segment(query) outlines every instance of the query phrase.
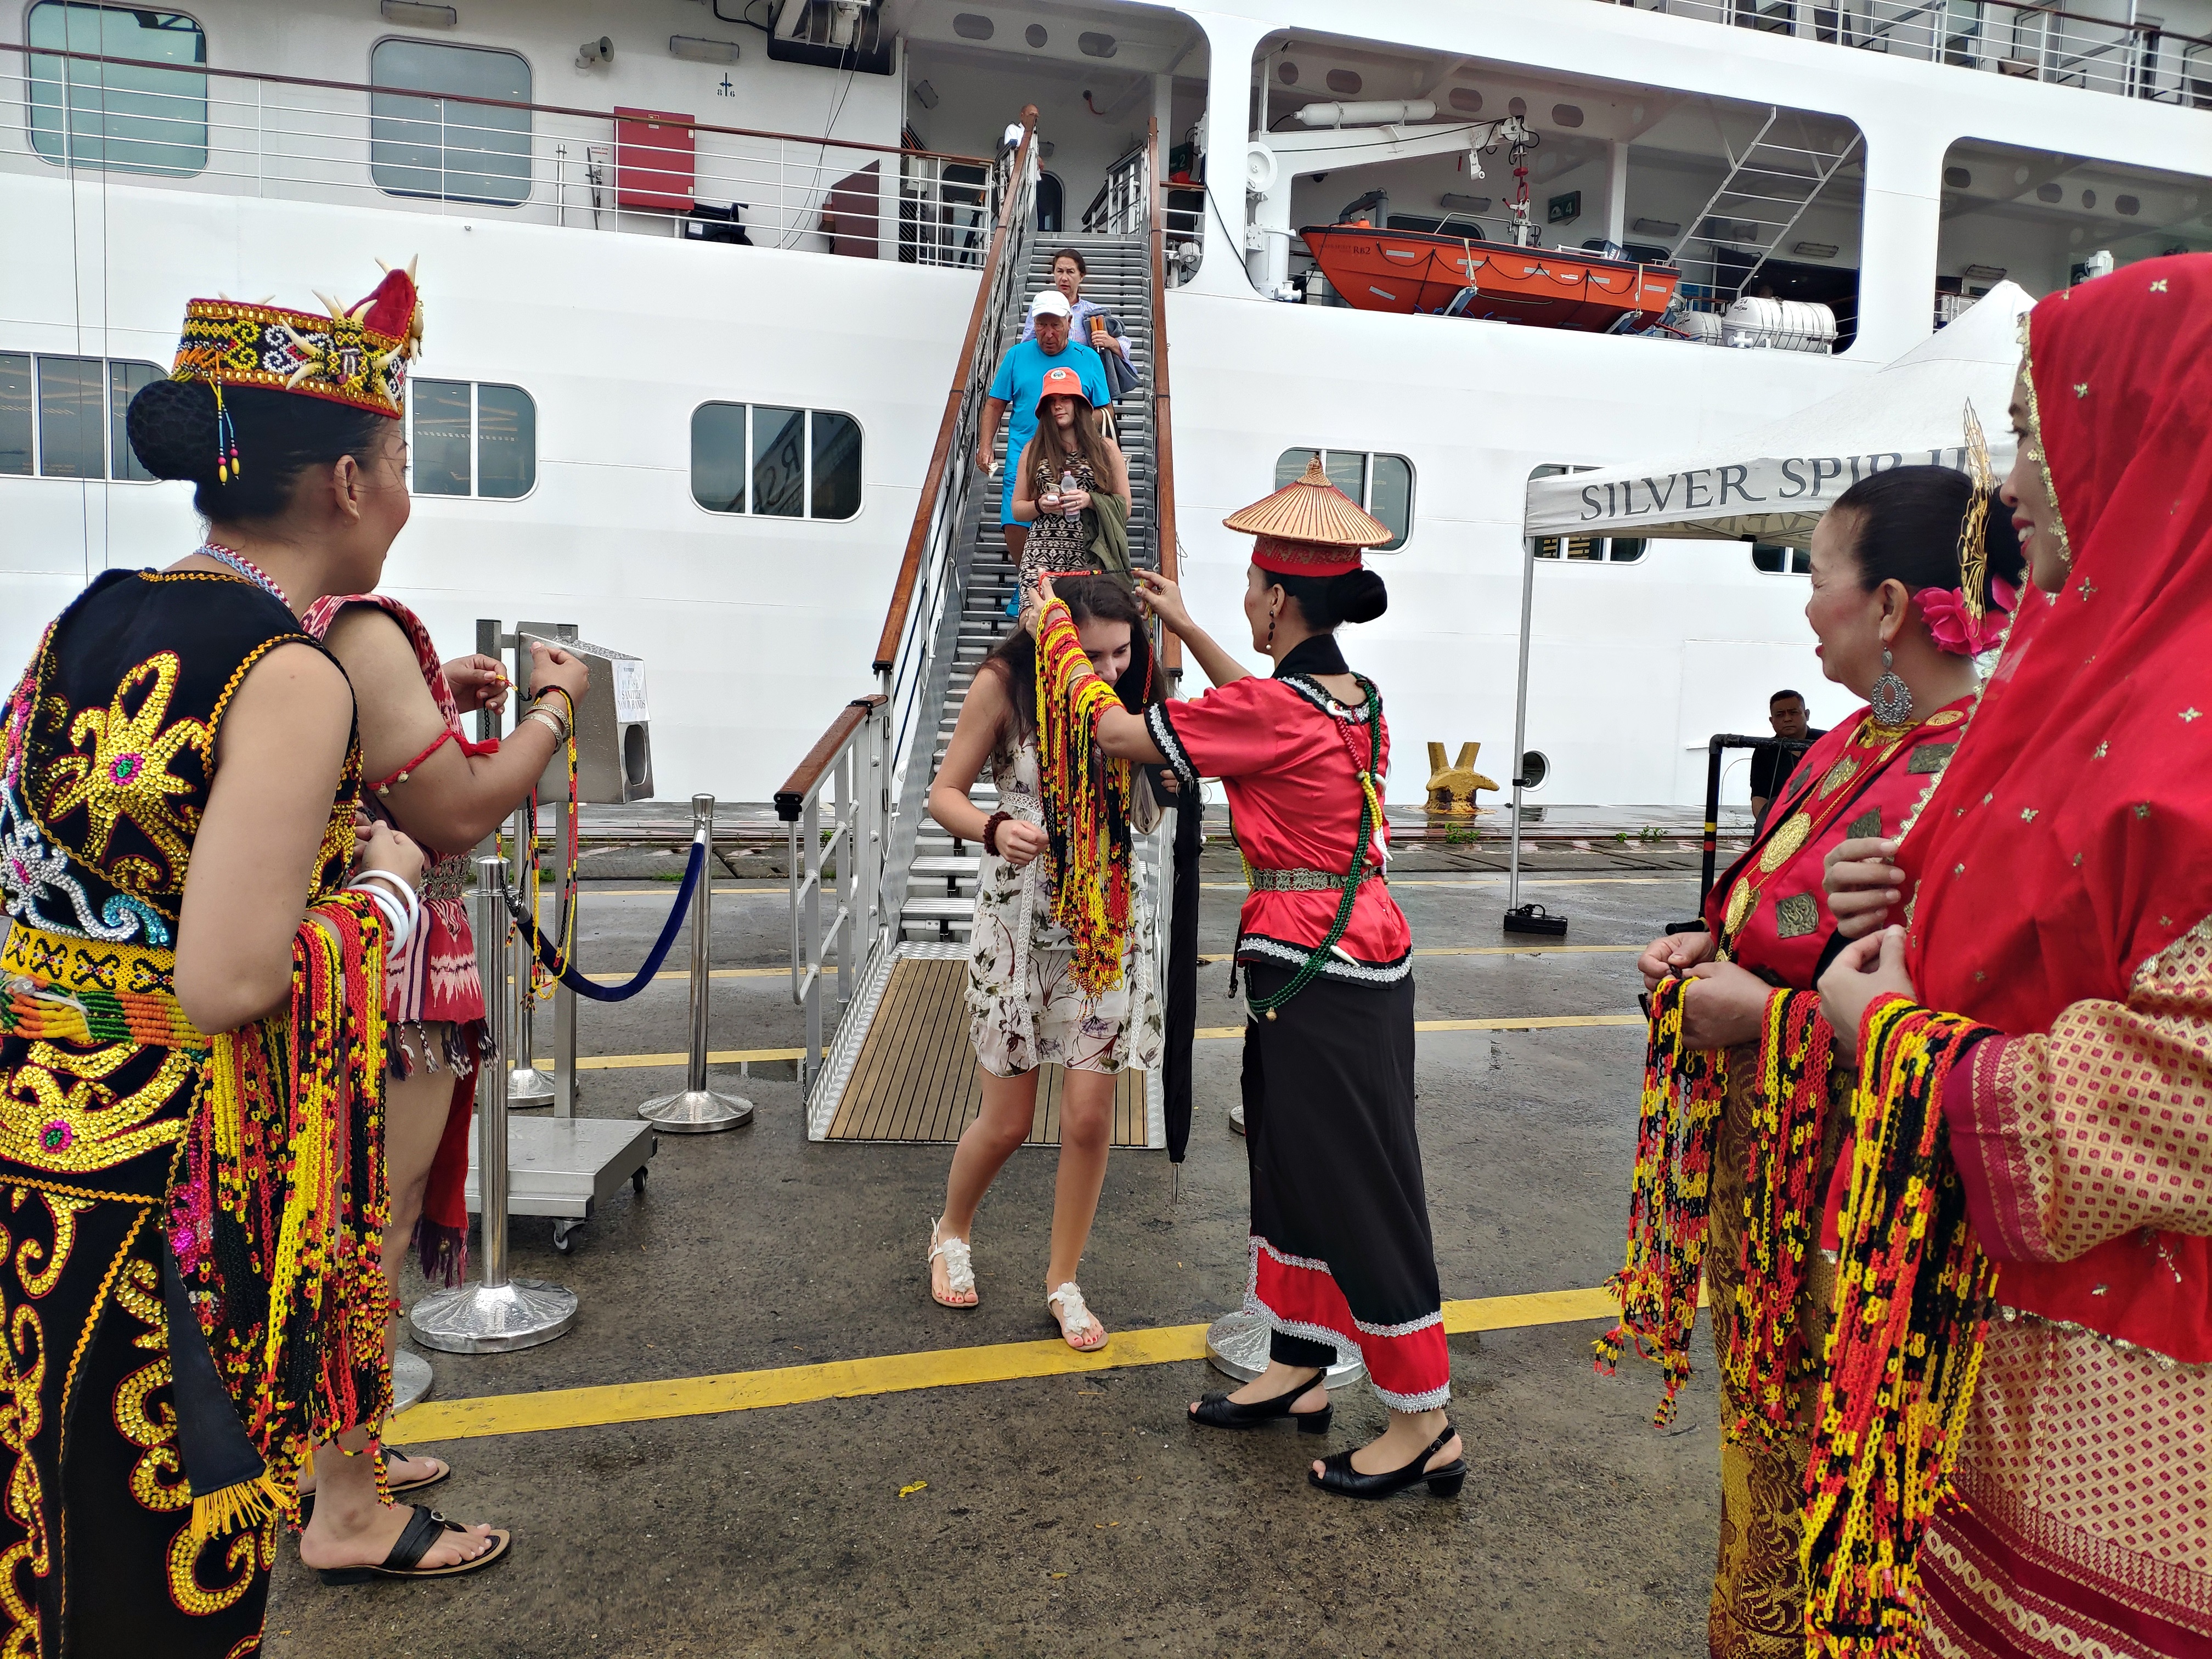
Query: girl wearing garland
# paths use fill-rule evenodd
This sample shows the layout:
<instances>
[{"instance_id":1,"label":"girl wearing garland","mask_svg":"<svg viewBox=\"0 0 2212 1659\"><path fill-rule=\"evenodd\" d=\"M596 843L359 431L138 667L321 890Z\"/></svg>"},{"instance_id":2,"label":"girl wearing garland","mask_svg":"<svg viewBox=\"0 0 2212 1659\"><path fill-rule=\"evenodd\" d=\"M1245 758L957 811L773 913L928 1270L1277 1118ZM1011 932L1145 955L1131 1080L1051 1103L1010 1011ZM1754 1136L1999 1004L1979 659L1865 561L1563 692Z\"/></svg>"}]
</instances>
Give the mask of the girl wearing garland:
<instances>
[{"instance_id":1,"label":"girl wearing garland","mask_svg":"<svg viewBox=\"0 0 2212 1659\"><path fill-rule=\"evenodd\" d=\"M2024 606L1954 763L1914 820L1886 842L1838 849L1830 900L1845 932L1865 933L1820 981L1838 1048L1858 1055L1857 1162L1841 1229L1844 1274L1872 1279L1910 1321L1843 1298L1831 1369L1834 1432L1814 1443L1814 1559L1834 1583L1830 1628L1851 1631L1860 1653L1883 1635L1947 1659L2112 1654L2160 1659L2212 1653L2212 1495L2203 1474L2212 1424L2212 256L2151 258L2043 301L2030 315L2012 412L2021 448L2004 489L2039 596Z\"/></svg>"},{"instance_id":2,"label":"girl wearing garland","mask_svg":"<svg viewBox=\"0 0 2212 1659\"><path fill-rule=\"evenodd\" d=\"M996 648L973 678L929 799L931 815L955 837L982 849L969 960L968 1010L983 1091L981 1112L962 1133L949 1176L945 1212L933 1229L928 1259L933 1298L949 1308L978 1305L969 1244L975 1212L1002 1165L1031 1133L1039 1066L1060 1064L1060 1156L1045 1300L1068 1346L1085 1352L1104 1346L1109 1334L1086 1305L1075 1278L1103 1188L1112 1126L1115 1073L1158 1065L1164 1031L1149 921L1131 864L1131 834L1158 821L1146 780L1103 756L1063 720L1044 690L1043 665L1031 635L1017 631ZM1068 635L1096 678L1128 710L1143 710L1159 696L1151 648L1135 599L1117 581L1103 577L1068 580L1061 615L1073 614ZM969 794L988 768L998 809L986 816Z\"/></svg>"},{"instance_id":3,"label":"girl wearing garland","mask_svg":"<svg viewBox=\"0 0 2212 1659\"><path fill-rule=\"evenodd\" d=\"M1703 932L1656 939L1639 963L1653 1000L1650 1045L1626 1267L1612 1285L1623 1299L1623 1324L1600 1343L1601 1366L1610 1370L1631 1336L1661 1362L1666 1378L1663 1423L1690 1367L1688 1346L1703 1264L1722 1378L1722 1538L1708 1620L1714 1659L1796 1659L1806 1647L1799 1517L1834 1270L1815 1238L1846 1129L1850 1071L1833 1054L1813 983L1834 925L1822 898L1823 858L1846 838L1895 832L1953 753L1978 690L1973 654L1996 641L2021 575L2017 541L1965 475L1948 468L1909 465L1869 476L1843 493L1814 530L1808 616L1826 676L1870 702L1806 753L1750 846L1708 896ZM1961 582L1974 584L1978 615L1966 604Z\"/></svg>"},{"instance_id":4,"label":"girl wearing garland","mask_svg":"<svg viewBox=\"0 0 2212 1659\"><path fill-rule=\"evenodd\" d=\"M399 1270L411 1240L426 1278L451 1285L465 1276L468 1219L465 1199L477 1066L489 1057L484 1003L464 894L470 849L492 834L530 795L548 765L567 745L590 672L580 657L533 643L532 706L504 741L471 742L462 725L462 706L499 708L506 688L496 659L473 656L441 665L425 623L401 601L380 594L326 595L305 611L301 626L328 646L354 687L363 769L365 811L408 833L432 860L421 886L421 925L386 965L391 1073L386 1083L385 1142L391 1210L382 1261L397 1314ZM395 1493L422 1490L451 1473L445 1462L384 1446L388 1486Z\"/></svg>"},{"instance_id":5,"label":"girl wearing garland","mask_svg":"<svg viewBox=\"0 0 2212 1659\"><path fill-rule=\"evenodd\" d=\"M1273 678L1251 676L1191 620L1175 586L1151 572L1139 576L1155 613L1187 643L1215 689L1194 700L1152 705L1141 719L1115 706L1083 668L1064 610L1048 602L1037 625L1059 706L1113 756L1172 766L1186 799L1195 799L1200 775L1220 776L1229 793L1250 884L1234 953L1249 994L1243 1084L1252 1207L1248 1307L1271 1322L1270 1364L1254 1382L1191 1405L1194 1424L1239 1430L1287 1416L1304 1432L1326 1433L1333 1413L1322 1377L1340 1346L1358 1350L1390 1413L1389 1430L1373 1443L1312 1462L1310 1483L1349 1498L1379 1498L1425 1482L1435 1496L1455 1496L1466 1475L1458 1436L1445 1416L1449 1371L1415 1123L1410 931L1382 879L1388 838L1379 802L1389 757L1379 690L1346 665L1333 629L1381 616L1387 600L1381 579L1361 566L1361 549L1390 540L1390 532L1334 488L1316 461L1300 479L1224 523L1257 536L1244 605L1253 647L1275 660Z\"/></svg>"},{"instance_id":6,"label":"girl wearing garland","mask_svg":"<svg viewBox=\"0 0 2212 1659\"><path fill-rule=\"evenodd\" d=\"M0 1618L8 1647L26 1651L235 1656L257 1650L277 1521L307 1447L323 1440L368 1453L390 1397L383 1332L389 1298L376 1267L386 1203L380 1140L384 958L416 925L419 852L386 827L356 832L360 757L344 675L300 626L292 605L369 584L406 513L398 397L420 325L412 280L397 271L361 306L322 316L212 300L191 302L173 377L139 392L126 417L132 447L157 477L195 479L210 540L167 570L106 573L54 622L0 716L0 895L12 923L0 961L0 1182L14 1192L0 1291L18 1370L0 1456L11 1499L0 1520ZM379 1504L379 1458L337 1457L312 1540L330 1564L489 1560L505 1540Z\"/></svg>"}]
</instances>

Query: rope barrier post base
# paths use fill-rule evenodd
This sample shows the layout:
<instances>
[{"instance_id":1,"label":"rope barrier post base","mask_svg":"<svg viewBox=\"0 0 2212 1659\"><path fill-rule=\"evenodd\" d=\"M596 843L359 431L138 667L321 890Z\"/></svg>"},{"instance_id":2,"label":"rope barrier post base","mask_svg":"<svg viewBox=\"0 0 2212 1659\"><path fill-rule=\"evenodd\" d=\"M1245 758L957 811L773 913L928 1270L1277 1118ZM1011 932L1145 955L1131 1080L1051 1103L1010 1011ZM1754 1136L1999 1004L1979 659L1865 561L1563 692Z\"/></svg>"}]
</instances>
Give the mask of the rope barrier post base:
<instances>
[{"instance_id":1,"label":"rope barrier post base","mask_svg":"<svg viewBox=\"0 0 2212 1659\"><path fill-rule=\"evenodd\" d=\"M651 1099L639 1107L637 1115L666 1132L685 1133L717 1133L750 1122L755 1110L750 1101L712 1091L707 1085L708 1032L710 1006L710 951L714 795L696 794L692 798L695 844L704 848L706 857L693 902L690 982L691 1026L686 1087L678 1092Z\"/></svg>"},{"instance_id":2,"label":"rope barrier post base","mask_svg":"<svg viewBox=\"0 0 2212 1659\"><path fill-rule=\"evenodd\" d=\"M476 1176L481 1228L478 1256L483 1282L432 1293L417 1303L409 1318L417 1342L437 1351L459 1352L504 1352L541 1345L564 1334L573 1326L579 1305L574 1293L554 1283L508 1277L507 1255L508 1197L507 998L498 991L508 958L508 916L503 902L504 863L497 856L476 860L477 886L471 916L495 1059L477 1069Z\"/></svg>"},{"instance_id":3,"label":"rope barrier post base","mask_svg":"<svg viewBox=\"0 0 2212 1659\"><path fill-rule=\"evenodd\" d=\"M1206 1357L1214 1368L1242 1382L1254 1381L1265 1371L1269 1363L1269 1327L1265 1318L1239 1310L1219 1316L1209 1326L1206 1335ZM1338 1346L1336 1363L1328 1367L1323 1379L1326 1389L1335 1389L1363 1379L1367 1373L1358 1351Z\"/></svg>"}]
</instances>

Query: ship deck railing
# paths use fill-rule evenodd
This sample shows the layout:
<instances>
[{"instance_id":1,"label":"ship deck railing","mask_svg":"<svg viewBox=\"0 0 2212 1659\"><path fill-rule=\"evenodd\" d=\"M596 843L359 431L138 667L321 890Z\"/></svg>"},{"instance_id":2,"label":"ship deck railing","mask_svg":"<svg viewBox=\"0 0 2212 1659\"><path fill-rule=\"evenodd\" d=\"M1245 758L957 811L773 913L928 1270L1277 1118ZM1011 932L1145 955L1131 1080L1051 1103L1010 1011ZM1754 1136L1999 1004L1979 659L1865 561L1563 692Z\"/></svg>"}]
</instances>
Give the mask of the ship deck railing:
<instances>
[{"instance_id":1,"label":"ship deck railing","mask_svg":"<svg viewBox=\"0 0 2212 1659\"><path fill-rule=\"evenodd\" d=\"M0 41L0 99L12 99L27 118L0 131L0 169L20 177L101 173L120 181L193 193L375 207L386 210L729 243L742 234L750 246L979 270L1007 186L1004 160L759 130L644 111L592 109L72 52L45 51Z\"/></svg>"},{"instance_id":2,"label":"ship deck railing","mask_svg":"<svg viewBox=\"0 0 2212 1659\"><path fill-rule=\"evenodd\" d=\"M2212 108L2212 40L2177 32L2153 21L2100 19L2048 5L1988 3L1984 0L1620 0L1637 9L1768 32L1808 41L1942 63L1948 65L2195 109Z\"/></svg>"}]
</instances>

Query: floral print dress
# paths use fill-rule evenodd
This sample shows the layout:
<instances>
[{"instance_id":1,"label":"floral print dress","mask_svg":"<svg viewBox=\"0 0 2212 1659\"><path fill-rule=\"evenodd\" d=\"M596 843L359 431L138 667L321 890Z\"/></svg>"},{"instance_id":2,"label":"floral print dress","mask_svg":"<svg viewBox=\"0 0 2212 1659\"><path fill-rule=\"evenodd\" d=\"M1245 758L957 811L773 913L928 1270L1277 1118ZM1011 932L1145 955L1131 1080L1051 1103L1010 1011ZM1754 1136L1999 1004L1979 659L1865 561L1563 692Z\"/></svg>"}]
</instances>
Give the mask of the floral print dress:
<instances>
[{"instance_id":1,"label":"floral print dress","mask_svg":"<svg viewBox=\"0 0 2212 1659\"><path fill-rule=\"evenodd\" d=\"M1019 867L986 850L981 855L969 959L968 1006L971 1042L982 1066L994 1076L1012 1078L1047 1063L1096 1073L1152 1069L1161 1062L1164 1021L1158 989L1150 908L1139 892L1119 985L1096 995L1085 992L1072 977L1073 940L1050 917L1044 857ZM1034 738L1013 744L1003 738L989 760L988 775L999 791L999 808L1019 821L1042 826L1043 818Z\"/></svg>"}]
</instances>

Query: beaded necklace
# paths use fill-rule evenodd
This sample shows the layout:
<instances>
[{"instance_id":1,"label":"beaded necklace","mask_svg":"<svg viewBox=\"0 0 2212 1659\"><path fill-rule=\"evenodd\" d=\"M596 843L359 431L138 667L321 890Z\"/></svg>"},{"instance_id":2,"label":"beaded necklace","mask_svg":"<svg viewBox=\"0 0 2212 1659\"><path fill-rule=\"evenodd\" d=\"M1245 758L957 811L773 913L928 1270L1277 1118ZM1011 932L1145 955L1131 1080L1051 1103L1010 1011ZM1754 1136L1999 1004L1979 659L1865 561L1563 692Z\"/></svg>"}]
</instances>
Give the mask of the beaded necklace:
<instances>
[{"instance_id":1,"label":"beaded necklace","mask_svg":"<svg viewBox=\"0 0 2212 1659\"><path fill-rule=\"evenodd\" d=\"M225 565L240 575L264 589L287 608L290 608L289 599L281 586L252 562L234 550L210 541L203 543L197 551Z\"/></svg>"}]
</instances>

